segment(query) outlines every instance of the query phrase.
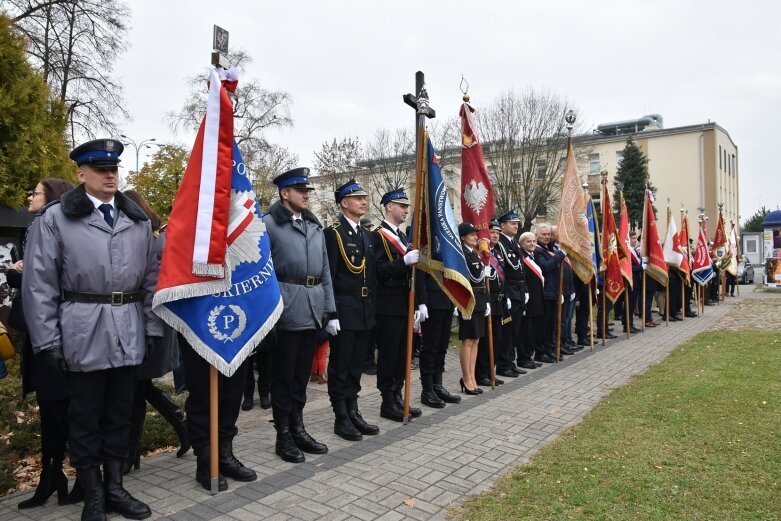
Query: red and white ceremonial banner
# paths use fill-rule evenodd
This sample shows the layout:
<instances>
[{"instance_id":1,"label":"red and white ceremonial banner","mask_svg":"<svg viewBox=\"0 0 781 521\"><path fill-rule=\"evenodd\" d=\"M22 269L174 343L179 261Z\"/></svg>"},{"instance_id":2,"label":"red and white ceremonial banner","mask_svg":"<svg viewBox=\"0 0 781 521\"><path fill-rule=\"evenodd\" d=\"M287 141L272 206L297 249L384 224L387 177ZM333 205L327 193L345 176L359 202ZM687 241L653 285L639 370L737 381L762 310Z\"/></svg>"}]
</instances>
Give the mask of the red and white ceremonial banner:
<instances>
[{"instance_id":1,"label":"red and white ceremonial banner","mask_svg":"<svg viewBox=\"0 0 781 521\"><path fill-rule=\"evenodd\" d=\"M666 287L668 283L668 271L662 246L660 240L653 208L653 195L650 190L646 190L646 195L644 203L643 220L643 227L641 241L641 256L648 259L647 273L651 276L663 286Z\"/></svg>"},{"instance_id":2,"label":"red and white ceremonial banner","mask_svg":"<svg viewBox=\"0 0 781 521\"><path fill-rule=\"evenodd\" d=\"M681 252L680 243L680 236L679 236L674 218L671 214L669 207L668 210L668 227L664 245L664 258L668 265L680 269L684 261L684 256Z\"/></svg>"},{"instance_id":3,"label":"red and white ceremonial banner","mask_svg":"<svg viewBox=\"0 0 781 521\"><path fill-rule=\"evenodd\" d=\"M568 138L567 160L560 201L558 219L558 227L559 243L568 255L566 259L577 276L585 284L589 283L594 275L591 247L592 246L587 215L587 209L588 199L582 187L571 138Z\"/></svg>"},{"instance_id":4,"label":"red and white ceremonial banner","mask_svg":"<svg viewBox=\"0 0 781 521\"><path fill-rule=\"evenodd\" d=\"M603 190L601 206L603 215L602 238L602 249L604 288L605 295L614 303L624 290L624 281L619 263L618 250L618 240L616 226L606 181L603 184Z\"/></svg>"},{"instance_id":5,"label":"red and white ceremonial banner","mask_svg":"<svg viewBox=\"0 0 781 521\"><path fill-rule=\"evenodd\" d=\"M723 215L720 208L716 231L711 249L711 252L715 253L717 260L719 269L725 269L728 267L730 260L730 254L727 245L727 239L724 222Z\"/></svg>"},{"instance_id":6,"label":"red and white ceremonial banner","mask_svg":"<svg viewBox=\"0 0 781 521\"><path fill-rule=\"evenodd\" d=\"M179 203L174 205L166 232L168 237L177 237L176 242L168 241L163 259L167 265L191 265L193 270L161 270L158 285L163 287L180 286L224 277L231 198L231 178L233 138L233 109L232 104L217 72L211 71L206 114L200 127L176 198ZM168 280L173 276L177 280Z\"/></svg>"},{"instance_id":7,"label":"red and white ceremonial banner","mask_svg":"<svg viewBox=\"0 0 781 521\"><path fill-rule=\"evenodd\" d=\"M622 274L630 290L633 286L632 263L631 254L629 253L631 249L628 212L627 206L622 194L620 194L620 205L619 228L618 230L619 240L618 246L619 264Z\"/></svg>"},{"instance_id":8,"label":"red and white ceremonial banner","mask_svg":"<svg viewBox=\"0 0 781 521\"><path fill-rule=\"evenodd\" d=\"M459 114L461 121L461 156L462 160L461 183L461 209L462 221L471 223L477 229L478 239L490 240L489 226L495 210L495 201L491 182L485 164L481 145L475 130L473 115L475 109L467 103L462 103Z\"/></svg>"},{"instance_id":9,"label":"red and white ceremonial banner","mask_svg":"<svg viewBox=\"0 0 781 521\"><path fill-rule=\"evenodd\" d=\"M684 210L681 210L681 229L677 236L679 236L678 241L680 251L683 257L679 269L685 276L687 284L690 282L691 272L691 254L689 242L688 217Z\"/></svg>"}]
</instances>

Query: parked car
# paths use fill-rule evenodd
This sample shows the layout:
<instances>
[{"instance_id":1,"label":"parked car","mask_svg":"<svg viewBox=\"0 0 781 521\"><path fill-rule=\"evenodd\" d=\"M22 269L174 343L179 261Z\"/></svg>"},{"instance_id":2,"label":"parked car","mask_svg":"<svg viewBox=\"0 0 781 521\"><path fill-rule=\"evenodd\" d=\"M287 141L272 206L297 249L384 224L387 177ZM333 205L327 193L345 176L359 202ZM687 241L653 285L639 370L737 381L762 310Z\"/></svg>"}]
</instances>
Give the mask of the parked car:
<instances>
[{"instance_id":1,"label":"parked car","mask_svg":"<svg viewBox=\"0 0 781 521\"><path fill-rule=\"evenodd\" d=\"M737 277L739 284L743 284L754 283L754 269L749 259L744 255L738 263L737 270Z\"/></svg>"}]
</instances>

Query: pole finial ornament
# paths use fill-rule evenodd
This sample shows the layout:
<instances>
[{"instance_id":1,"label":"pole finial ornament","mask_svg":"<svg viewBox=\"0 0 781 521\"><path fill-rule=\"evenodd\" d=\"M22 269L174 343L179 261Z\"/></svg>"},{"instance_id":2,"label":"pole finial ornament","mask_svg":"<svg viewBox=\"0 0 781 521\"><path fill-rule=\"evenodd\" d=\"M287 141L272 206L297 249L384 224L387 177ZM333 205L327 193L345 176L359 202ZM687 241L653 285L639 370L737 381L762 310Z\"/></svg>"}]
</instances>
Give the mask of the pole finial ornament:
<instances>
[{"instance_id":1,"label":"pole finial ornament","mask_svg":"<svg viewBox=\"0 0 781 521\"><path fill-rule=\"evenodd\" d=\"M462 72L459 88L463 94L462 99L466 104L470 101L470 97L468 93L469 85L468 81L467 81Z\"/></svg>"}]
</instances>

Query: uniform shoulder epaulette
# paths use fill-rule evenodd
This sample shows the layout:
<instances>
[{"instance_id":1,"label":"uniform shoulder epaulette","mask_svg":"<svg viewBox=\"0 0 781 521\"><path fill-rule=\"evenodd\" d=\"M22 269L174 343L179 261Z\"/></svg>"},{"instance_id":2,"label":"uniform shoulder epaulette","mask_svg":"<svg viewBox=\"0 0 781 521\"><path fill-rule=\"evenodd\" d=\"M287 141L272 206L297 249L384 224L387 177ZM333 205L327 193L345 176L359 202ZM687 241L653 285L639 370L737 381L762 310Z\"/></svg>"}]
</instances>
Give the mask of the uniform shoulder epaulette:
<instances>
[{"instance_id":1,"label":"uniform shoulder epaulette","mask_svg":"<svg viewBox=\"0 0 781 521\"><path fill-rule=\"evenodd\" d=\"M41 208L37 214L38 215L42 215L51 207L55 205L60 204L60 200L56 198L56 200L50 202L45 205Z\"/></svg>"}]
</instances>

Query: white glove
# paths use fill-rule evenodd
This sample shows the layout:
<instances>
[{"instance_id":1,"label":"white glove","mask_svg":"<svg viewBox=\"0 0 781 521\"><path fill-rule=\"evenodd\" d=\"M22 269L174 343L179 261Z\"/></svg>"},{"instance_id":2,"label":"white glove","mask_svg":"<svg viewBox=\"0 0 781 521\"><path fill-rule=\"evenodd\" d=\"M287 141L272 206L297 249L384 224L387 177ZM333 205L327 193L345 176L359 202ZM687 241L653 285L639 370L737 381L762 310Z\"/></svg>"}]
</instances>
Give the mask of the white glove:
<instances>
[{"instance_id":1,"label":"white glove","mask_svg":"<svg viewBox=\"0 0 781 521\"><path fill-rule=\"evenodd\" d=\"M418 262L420 255L418 250L411 250L405 254L403 258L404 262L407 266L414 264Z\"/></svg>"},{"instance_id":2,"label":"white glove","mask_svg":"<svg viewBox=\"0 0 781 521\"><path fill-rule=\"evenodd\" d=\"M490 304L488 303L487 302L486 307L485 316L488 317L490 315L491 311Z\"/></svg>"},{"instance_id":3,"label":"white glove","mask_svg":"<svg viewBox=\"0 0 781 521\"><path fill-rule=\"evenodd\" d=\"M528 292L524 294L524 304L527 304L529 300L529 294Z\"/></svg>"},{"instance_id":4,"label":"white glove","mask_svg":"<svg viewBox=\"0 0 781 521\"><path fill-rule=\"evenodd\" d=\"M648 257L642 257L641 261L642 269L645 270L647 269L648 263Z\"/></svg>"},{"instance_id":5,"label":"white glove","mask_svg":"<svg viewBox=\"0 0 781 521\"><path fill-rule=\"evenodd\" d=\"M340 324L338 319L333 319L328 321L327 325L325 326L325 330L332 336L336 336L340 330Z\"/></svg>"},{"instance_id":6,"label":"white glove","mask_svg":"<svg viewBox=\"0 0 781 521\"><path fill-rule=\"evenodd\" d=\"M420 322L424 322L429 316L428 310L426 304L421 304L418 306L419 316L419 320Z\"/></svg>"},{"instance_id":7,"label":"white glove","mask_svg":"<svg viewBox=\"0 0 781 521\"><path fill-rule=\"evenodd\" d=\"M413 324L413 332L418 333L420 333L421 329L421 326L418 313L416 310L415 314L415 318Z\"/></svg>"},{"instance_id":8,"label":"white glove","mask_svg":"<svg viewBox=\"0 0 781 521\"><path fill-rule=\"evenodd\" d=\"M460 316L459 315L459 311L458 308L455 308L453 312L453 316L456 317Z\"/></svg>"},{"instance_id":9,"label":"white glove","mask_svg":"<svg viewBox=\"0 0 781 521\"><path fill-rule=\"evenodd\" d=\"M508 297L506 300L507 309L510 310L512 307L511 301Z\"/></svg>"},{"instance_id":10,"label":"white glove","mask_svg":"<svg viewBox=\"0 0 781 521\"><path fill-rule=\"evenodd\" d=\"M600 291L597 287L596 292L597 297L599 294L600 296Z\"/></svg>"},{"instance_id":11,"label":"white glove","mask_svg":"<svg viewBox=\"0 0 781 521\"><path fill-rule=\"evenodd\" d=\"M484 268L484 272L485 276L490 277L491 277L492 273L492 269L489 265Z\"/></svg>"},{"instance_id":12,"label":"white glove","mask_svg":"<svg viewBox=\"0 0 781 521\"><path fill-rule=\"evenodd\" d=\"M574 293L571 293L570 300L575 300L576 296L576 293L572 292Z\"/></svg>"},{"instance_id":13,"label":"white glove","mask_svg":"<svg viewBox=\"0 0 781 521\"><path fill-rule=\"evenodd\" d=\"M564 302L564 297L562 294L561 299L561 304L565 303Z\"/></svg>"}]
</instances>

